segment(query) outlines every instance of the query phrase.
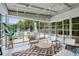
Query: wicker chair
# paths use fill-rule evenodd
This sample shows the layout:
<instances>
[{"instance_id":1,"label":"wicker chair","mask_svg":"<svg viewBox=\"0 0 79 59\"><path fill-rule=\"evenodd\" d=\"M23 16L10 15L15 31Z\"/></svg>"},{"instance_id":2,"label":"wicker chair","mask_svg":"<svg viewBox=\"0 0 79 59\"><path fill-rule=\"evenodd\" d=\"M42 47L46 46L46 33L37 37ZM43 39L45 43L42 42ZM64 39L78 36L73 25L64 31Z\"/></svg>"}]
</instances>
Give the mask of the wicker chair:
<instances>
[{"instance_id":1,"label":"wicker chair","mask_svg":"<svg viewBox=\"0 0 79 59\"><path fill-rule=\"evenodd\" d=\"M30 49L32 46L33 45L39 42L39 39L37 37L37 33L31 32L30 32L28 36L30 45Z\"/></svg>"}]
</instances>

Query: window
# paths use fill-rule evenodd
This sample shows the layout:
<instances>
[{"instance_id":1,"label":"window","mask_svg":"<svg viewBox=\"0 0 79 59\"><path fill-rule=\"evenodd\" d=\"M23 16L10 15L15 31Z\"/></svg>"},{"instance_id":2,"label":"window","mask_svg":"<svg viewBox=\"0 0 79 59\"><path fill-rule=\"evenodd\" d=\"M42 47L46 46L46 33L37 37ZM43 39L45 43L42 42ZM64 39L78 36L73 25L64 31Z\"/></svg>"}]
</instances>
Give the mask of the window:
<instances>
[{"instance_id":1,"label":"window","mask_svg":"<svg viewBox=\"0 0 79 59\"><path fill-rule=\"evenodd\" d=\"M62 35L62 21L60 22L56 22L57 32L57 34Z\"/></svg>"},{"instance_id":2,"label":"window","mask_svg":"<svg viewBox=\"0 0 79 59\"><path fill-rule=\"evenodd\" d=\"M55 22L53 23L51 23L52 30L52 34L55 34Z\"/></svg>"},{"instance_id":3,"label":"window","mask_svg":"<svg viewBox=\"0 0 79 59\"><path fill-rule=\"evenodd\" d=\"M79 42L79 17L74 17L76 18L72 18L72 38L77 40L76 41L78 44Z\"/></svg>"},{"instance_id":4,"label":"window","mask_svg":"<svg viewBox=\"0 0 79 59\"><path fill-rule=\"evenodd\" d=\"M13 37L14 39L13 43L15 43L23 42L23 33L24 35L23 30L23 23L20 18L12 17L8 17L8 21L7 19L8 23L7 21L8 25L8 26L11 31L10 32L15 30L16 32L15 31Z\"/></svg>"},{"instance_id":5,"label":"window","mask_svg":"<svg viewBox=\"0 0 79 59\"><path fill-rule=\"evenodd\" d=\"M4 43L2 41L4 40L5 36L5 34L3 26L3 21L5 24L5 16L4 16L0 14L0 45L5 45L1 43Z\"/></svg>"},{"instance_id":6,"label":"window","mask_svg":"<svg viewBox=\"0 0 79 59\"><path fill-rule=\"evenodd\" d=\"M39 21L36 21L37 27L38 30L39 28Z\"/></svg>"},{"instance_id":7,"label":"window","mask_svg":"<svg viewBox=\"0 0 79 59\"><path fill-rule=\"evenodd\" d=\"M44 27L44 23L42 22L40 22L40 29L43 29Z\"/></svg>"},{"instance_id":8,"label":"window","mask_svg":"<svg viewBox=\"0 0 79 59\"><path fill-rule=\"evenodd\" d=\"M68 39L69 35L69 19L65 19L67 20L64 20L64 33L65 37L67 37Z\"/></svg>"}]
</instances>

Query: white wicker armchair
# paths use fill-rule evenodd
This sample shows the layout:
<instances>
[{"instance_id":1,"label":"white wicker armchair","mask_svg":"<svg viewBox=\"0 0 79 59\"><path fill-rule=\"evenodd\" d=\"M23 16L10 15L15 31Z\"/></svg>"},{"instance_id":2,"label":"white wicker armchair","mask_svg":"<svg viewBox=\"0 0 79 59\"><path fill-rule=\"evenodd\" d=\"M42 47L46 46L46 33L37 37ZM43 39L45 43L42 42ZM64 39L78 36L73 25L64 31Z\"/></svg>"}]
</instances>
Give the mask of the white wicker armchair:
<instances>
[{"instance_id":1,"label":"white wicker armchair","mask_svg":"<svg viewBox=\"0 0 79 59\"><path fill-rule=\"evenodd\" d=\"M33 32L30 32L28 35L30 46L31 47L33 46L31 45L38 43L39 42L39 38L37 37L37 33Z\"/></svg>"}]
</instances>

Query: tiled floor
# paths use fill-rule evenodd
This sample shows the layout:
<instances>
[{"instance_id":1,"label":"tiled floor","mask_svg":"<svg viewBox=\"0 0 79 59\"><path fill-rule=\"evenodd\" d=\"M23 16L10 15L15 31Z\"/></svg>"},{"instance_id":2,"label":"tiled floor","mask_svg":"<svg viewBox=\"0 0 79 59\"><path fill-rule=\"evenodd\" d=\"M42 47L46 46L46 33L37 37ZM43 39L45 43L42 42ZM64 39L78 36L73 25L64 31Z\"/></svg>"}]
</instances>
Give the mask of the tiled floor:
<instances>
[{"instance_id":1,"label":"tiled floor","mask_svg":"<svg viewBox=\"0 0 79 59\"><path fill-rule=\"evenodd\" d=\"M3 55L1 56L11 56L12 54L12 53L16 52L30 48L29 42L27 40L26 42L22 42L20 43L14 44L14 48L13 49L9 49L4 46L2 47ZM42 41L45 42L49 42L45 39L43 39L39 41L42 42Z\"/></svg>"},{"instance_id":2,"label":"tiled floor","mask_svg":"<svg viewBox=\"0 0 79 59\"><path fill-rule=\"evenodd\" d=\"M24 42L20 43L14 44L14 48L12 49L8 49L4 46L2 47L3 55L4 56L11 56L12 53L16 52L27 49L30 47L28 42Z\"/></svg>"}]
</instances>

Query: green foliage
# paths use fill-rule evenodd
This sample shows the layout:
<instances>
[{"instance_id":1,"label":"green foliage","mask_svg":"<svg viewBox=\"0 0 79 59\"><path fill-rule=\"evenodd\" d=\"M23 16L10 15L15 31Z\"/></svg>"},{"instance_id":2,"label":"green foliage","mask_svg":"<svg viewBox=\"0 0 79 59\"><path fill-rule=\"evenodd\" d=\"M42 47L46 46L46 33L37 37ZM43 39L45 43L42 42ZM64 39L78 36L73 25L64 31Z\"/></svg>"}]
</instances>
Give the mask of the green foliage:
<instances>
[{"instance_id":1,"label":"green foliage","mask_svg":"<svg viewBox=\"0 0 79 59\"><path fill-rule=\"evenodd\" d=\"M28 29L30 25L34 28L34 22L31 20L24 19L23 25L24 23L24 28L27 30Z\"/></svg>"},{"instance_id":2,"label":"green foliage","mask_svg":"<svg viewBox=\"0 0 79 59\"><path fill-rule=\"evenodd\" d=\"M6 25L8 24L3 23L4 27L5 27L4 30L6 34L9 38L11 41L12 39L13 34L14 36L15 30L10 30L12 29L8 26Z\"/></svg>"},{"instance_id":3,"label":"green foliage","mask_svg":"<svg viewBox=\"0 0 79 59\"><path fill-rule=\"evenodd\" d=\"M17 24L11 24L13 25L8 25L11 30L16 30L17 28Z\"/></svg>"},{"instance_id":4,"label":"green foliage","mask_svg":"<svg viewBox=\"0 0 79 59\"><path fill-rule=\"evenodd\" d=\"M72 24L77 23L79 23L79 17L74 17L76 18L72 18Z\"/></svg>"},{"instance_id":5,"label":"green foliage","mask_svg":"<svg viewBox=\"0 0 79 59\"><path fill-rule=\"evenodd\" d=\"M38 30L39 28L39 21L36 21L37 27Z\"/></svg>"}]
</instances>

